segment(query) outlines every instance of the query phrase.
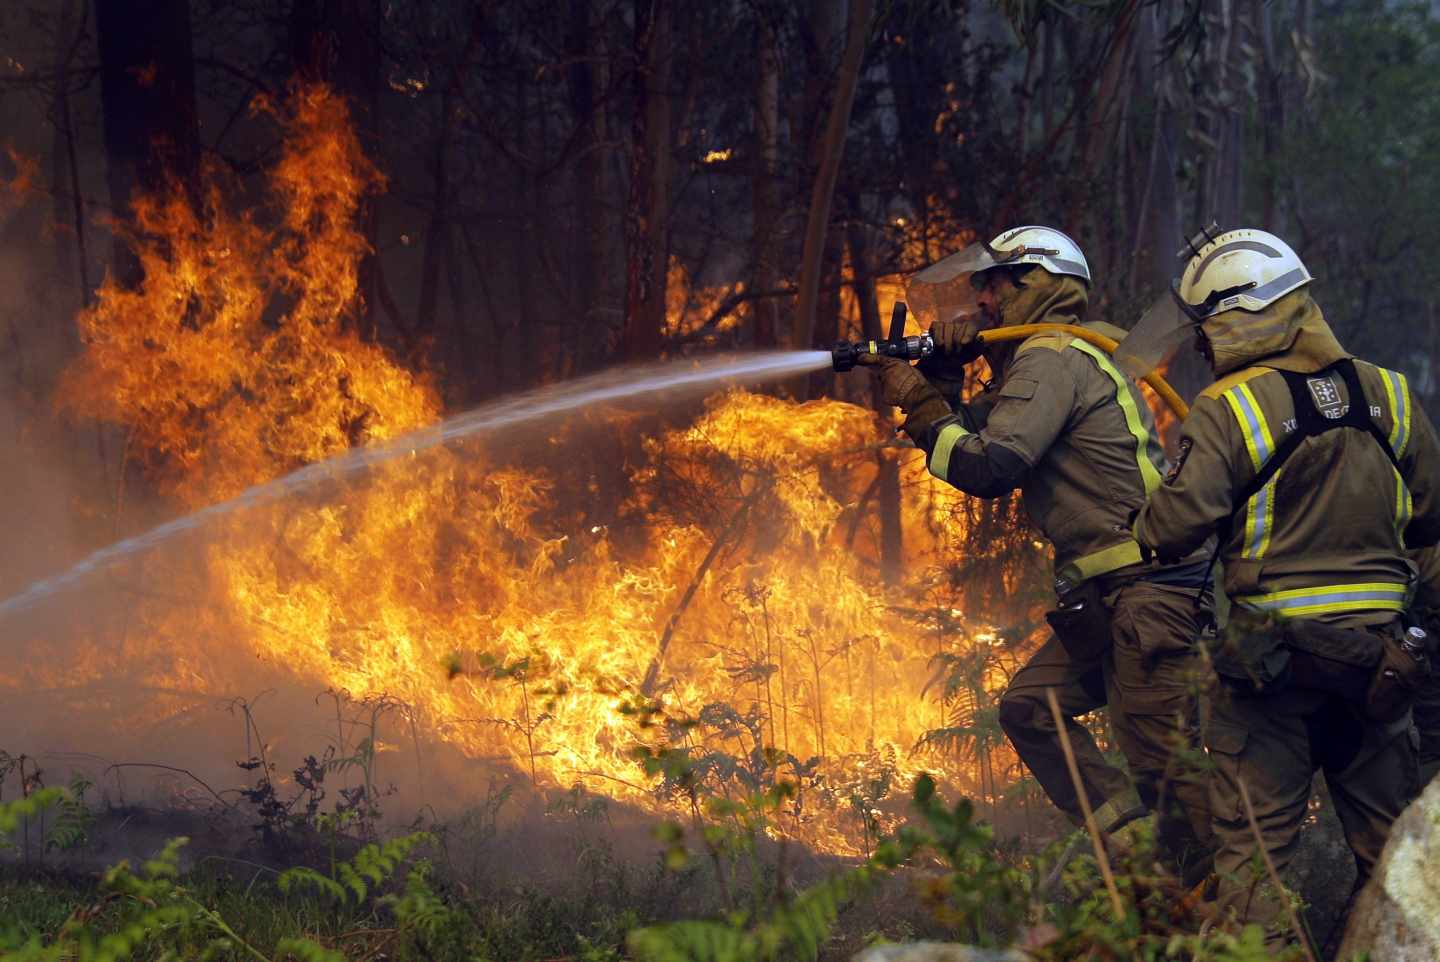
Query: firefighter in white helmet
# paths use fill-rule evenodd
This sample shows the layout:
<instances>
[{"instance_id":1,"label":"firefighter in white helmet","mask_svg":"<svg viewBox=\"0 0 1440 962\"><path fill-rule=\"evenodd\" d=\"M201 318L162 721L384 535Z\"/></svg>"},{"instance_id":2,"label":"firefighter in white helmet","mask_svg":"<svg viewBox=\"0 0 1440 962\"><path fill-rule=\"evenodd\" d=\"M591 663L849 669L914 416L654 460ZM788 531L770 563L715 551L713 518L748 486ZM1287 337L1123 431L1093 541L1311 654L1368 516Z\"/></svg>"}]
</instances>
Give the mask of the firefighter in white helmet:
<instances>
[{"instance_id":1,"label":"firefighter in white helmet","mask_svg":"<svg viewBox=\"0 0 1440 962\"><path fill-rule=\"evenodd\" d=\"M984 343L977 336L988 328L1036 323L1082 324L1113 337L1124 336L1120 329L1086 320L1091 271L1074 240L1052 227L1024 226L972 246L913 275L905 300L934 337L937 352L916 368L899 359L865 359L878 367L886 400L906 411L904 429L926 453L930 473L970 494L993 499L1020 488L1028 514L1053 545L1058 606L1048 616L1055 633L1014 677L1001 698L998 719L1018 752L1055 804L1079 824L1082 811L1045 693L1055 691L1078 764L1080 779L1103 832L1132 834L1126 827L1153 809L1163 854L1182 875L1198 878L1207 872L1210 844L1206 786L1184 759L1199 755L1197 721L1198 636L1205 611L1194 604L1204 576L1204 551L1176 566L1143 560L1128 523L1167 469L1150 410L1136 387L1101 350L1069 334L1042 334L1017 343ZM1087 729L1074 719L1108 704L1114 734L1129 763L1130 776L1106 762ZM970 401L945 397L945 386L963 381L963 365L983 353L995 381Z\"/></svg>"},{"instance_id":2,"label":"firefighter in white helmet","mask_svg":"<svg viewBox=\"0 0 1440 962\"><path fill-rule=\"evenodd\" d=\"M1206 231L1189 240L1186 265L1168 305L1151 310L1117 354L1138 375L1192 336L1219 379L1200 394L1183 426L1180 462L1134 521L1135 538L1160 559L1186 556L1215 535L1232 615L1213 658L1220 682L1205 740L1215 767L1212 795L1222 909L1238 918L1267 923L1273 941L1287 938L1282 893L1271 891L1257 860L1245 793L1267 854L1283 875L1294 858L1316 770L1322 770L1364 883L1378 858L1390 825L1416 789L1416 755L1408 733L1410 702L1428 668L1422 634L1408 633L1400 617L1411 596L1416 571L1406 551L1440 539L1440 452L1433 429L1403 374L1358 360L1341 346L1311 295L1311 276L1295 252L1279 238L1260 230Z\"/></svg>"}]
</instances>

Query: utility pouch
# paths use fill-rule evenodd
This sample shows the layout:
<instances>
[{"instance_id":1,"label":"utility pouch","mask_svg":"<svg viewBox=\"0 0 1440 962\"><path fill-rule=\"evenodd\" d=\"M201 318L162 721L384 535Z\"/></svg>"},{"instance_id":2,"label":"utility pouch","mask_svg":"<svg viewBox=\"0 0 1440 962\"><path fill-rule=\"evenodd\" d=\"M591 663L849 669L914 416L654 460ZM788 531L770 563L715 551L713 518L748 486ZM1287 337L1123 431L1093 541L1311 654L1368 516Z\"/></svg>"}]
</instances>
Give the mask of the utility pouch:
<instances>
[{"instance_id":1,"label":"utility pouch","mask_svg":"<svg viewBox=\"0 0 1440 962\"><path fill-rule=\"evenodd\" d=\"M1215 635L1212 643L1211 660L1216 674L1238 693L1252 695L1275 692L1289 684L1292 676L1291 649L1285 640L1283 627L1272 618L1232 607L1227 625Z\"/></svg>"},{"instance_id":2,"label":"utility pouch","mask_svg":"<svg viewBox=\"0 0 1440 962\"><path fill-rule=\"evenodd\" d=\"M1426 636L1422 629L1410 628L1402 633L1398 630L1386 630L1377 640L1382 648L1364 698L1365 713L1373 720L1386 723L1395 721L1411 708L1418 690L1430 677L1431 667L1427 651Z\"/></svg>"},{"instance_id":3,"label":"utility pouch","mask_svg":"<svg viewBox=\"0 0 1440 962\"><path fill-rule=\"evenodd\" d=\"M1076 661L1090 661L1098 658L1112 645L1112 631L1110 610L1105 606L1098 578L1085 582L1060 596L1057 608L1045 613L1046 620L1068 655Z\"/></svg>"},{"instance_id":4,"label":"utility pouch","mask_svg":"<svg viewBox=\"0 0 1440 962\"><path fill-rule=\"evenodd\" d=\"M1296 620L1284 624L1284 639L1292 650L1291 661L1293 681L1297 686L1336 694L1355 703L1365 703L1383 653L1382 637L1374 631L1366 629L1342 628L1309 620Z\"/></svg>"}]
</instances>

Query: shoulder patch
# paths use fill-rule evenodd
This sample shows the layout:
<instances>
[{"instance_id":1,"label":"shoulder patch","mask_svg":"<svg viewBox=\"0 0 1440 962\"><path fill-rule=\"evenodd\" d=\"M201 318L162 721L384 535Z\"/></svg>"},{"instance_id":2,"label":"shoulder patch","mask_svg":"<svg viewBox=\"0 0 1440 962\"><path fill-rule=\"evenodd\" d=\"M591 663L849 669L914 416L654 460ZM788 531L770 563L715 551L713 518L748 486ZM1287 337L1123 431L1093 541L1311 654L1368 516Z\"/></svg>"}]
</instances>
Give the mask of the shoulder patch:
<instances>
[{"instance_id":1,"label":"shoulder patch","mask_svg":"<svg viewBox=\"0 0 1440 962\"><path fill-rule=\"evenodd\" d=\"M1212 399L1218 398L1227 391L1236 386L1268 373L1273 373L1272 369L1260 367L1248 367L1232 373L1213 383L1201 391L1199 396Z\"/></svg>"},{"instance_id":2,"label":"shoulder patch","mask_svg":"<svg viewBox=\"0 0 1440 962\"><path fill-rule=\"evenodd\" d=\"M1032 378L1018 377L1010 377L1001 387L999 393L1000 397L1005 398L1027 400L1033 397L1038 387L1038 381Z\"/></svg>"},{"instance_id":3,"label":"shoulder patch","mask_svg":"<svg viewBox=\"0 0 1440 962\"><path fill-rule=\"evenodd\" d=\"M1180 474L1193 446L1193 440L1188 437L1182 437L1179 444L1179 452L1175 460L1164 478L1164 482L1167 486L1173 484Z\"/></svg>"}]
</instances>

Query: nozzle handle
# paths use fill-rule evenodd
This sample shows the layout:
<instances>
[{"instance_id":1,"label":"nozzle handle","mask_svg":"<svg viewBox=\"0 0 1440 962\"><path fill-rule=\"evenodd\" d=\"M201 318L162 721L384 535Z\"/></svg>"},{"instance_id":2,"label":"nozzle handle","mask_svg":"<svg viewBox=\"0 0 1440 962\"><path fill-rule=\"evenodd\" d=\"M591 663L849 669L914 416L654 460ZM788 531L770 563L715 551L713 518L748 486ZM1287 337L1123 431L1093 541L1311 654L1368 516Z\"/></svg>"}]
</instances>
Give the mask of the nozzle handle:
<instances>
[{"instance_id":1,"label":"nozzle handle","mask_svg":"<svg viewBox=\"0 0 1440 962\"><path fill-rule=\"evenodd\" d=\"M889 341L893 343L901 341L904 337L907 314L907 303L901 300L897 300L892 309L892 314L888 337Z\"/></svg>"}]
</instances>

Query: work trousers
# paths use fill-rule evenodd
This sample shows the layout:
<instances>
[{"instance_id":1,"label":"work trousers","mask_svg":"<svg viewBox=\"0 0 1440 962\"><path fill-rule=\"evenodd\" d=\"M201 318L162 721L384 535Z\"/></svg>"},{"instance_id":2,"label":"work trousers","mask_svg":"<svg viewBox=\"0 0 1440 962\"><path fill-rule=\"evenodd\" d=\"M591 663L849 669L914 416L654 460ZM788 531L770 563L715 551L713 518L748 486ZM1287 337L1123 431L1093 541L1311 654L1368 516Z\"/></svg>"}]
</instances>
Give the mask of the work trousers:
<instances>
[{"instance_id":1,"label":"work trousers","mask_svg":"<svg viewBox=\"0 0 1440 962\"><path fill-rule=\"evenodd\" d=\"M1209 806L1199 728L1199 692L1206 683L1199 644L1205 614L1195 603L1195 590L1134 580L1105 596L1113 620L1110 644L1097 645L1098 654L1084 661L1073 658L1055 637L1047 641L1014 677L1001 698L999 721L1019 755L1053 802L1078 824L1083 816L1046 697L1046 688L1055 691L1083 786L1101 830L1108 832L1151 810L1157 813L1157 832L1163 851L1181 872L1207 860L1212 845ZM1075 717L1108 705L1111 731L1128 764L1129 776L1105 761L1091 734Z\"/></svg>"},{"instance_id":2,"label":"work trousers","mask_svg":"<svg viewBox=\"0 0 1440 962\"><path fill-rule=\"evenodd\" d=\"M1272 944L1289 938L1288 915L1264 868L1256 864L1256 839L1239 789L1242 778L1248 792L1260 838L1282 881L1298 849L1299 832L1307 816L1313 773L1321 769L1358 870L1357 889L1368 879L1383 849L1391 824L1418 791L1417 762L1408 715L1389 725L1366 720L1358 706L1330 693L1296 687L1261 696L1240 694L1222 682L1205 734L1215 771L1211 781L1214 829L1218 845L1214 865L1220 877L1218 896L1220 913L1238 923L1262 923Z\"/></svg>"}]
</instances>

